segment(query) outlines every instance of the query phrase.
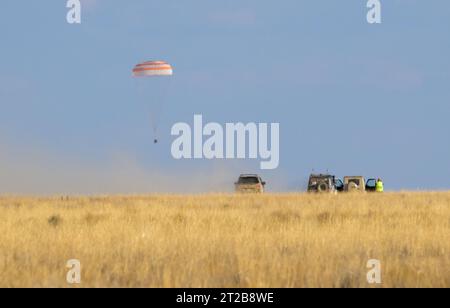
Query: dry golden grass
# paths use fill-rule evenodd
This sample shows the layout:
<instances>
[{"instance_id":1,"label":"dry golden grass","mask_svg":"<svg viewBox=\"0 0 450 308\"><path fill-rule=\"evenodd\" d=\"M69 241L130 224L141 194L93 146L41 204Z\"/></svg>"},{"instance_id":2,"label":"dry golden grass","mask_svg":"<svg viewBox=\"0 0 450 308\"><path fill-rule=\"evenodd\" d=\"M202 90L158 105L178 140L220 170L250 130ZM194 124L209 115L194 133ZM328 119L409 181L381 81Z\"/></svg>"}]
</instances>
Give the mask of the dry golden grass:
<instances>
[{"instance_id":1,"label":"dry golden grass","mask_svg":"<svg viewBox=\"0 0 450 308\"><path fill-rule=\"evenodd\" d=\"M70 259L79 259L82 264L82 287L369 287L366 278L368 259L379 259L382 263L382 287L450 287L450 193L395 193L381 194L324 196L312 195L279 195L247 196L225 195L70 198L0 198L0 287L67 287L65 263Z\"/></svg>"}]
</instances>

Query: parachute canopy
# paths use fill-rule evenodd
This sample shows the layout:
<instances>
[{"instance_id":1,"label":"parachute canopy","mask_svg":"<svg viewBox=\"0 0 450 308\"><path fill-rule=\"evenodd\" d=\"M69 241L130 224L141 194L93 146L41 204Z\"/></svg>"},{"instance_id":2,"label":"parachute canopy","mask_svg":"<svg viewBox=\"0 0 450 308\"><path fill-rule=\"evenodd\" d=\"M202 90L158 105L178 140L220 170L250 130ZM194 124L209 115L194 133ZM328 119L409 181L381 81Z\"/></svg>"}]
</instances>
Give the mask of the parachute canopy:
<instances>
[{"instance_id":1,"label":"parachute canopy","mask_svg":"<svg viewBox=\"0 0 450 308\"><path fill-rule=\"evenodd\" d=\"M143 77L164 76L171 76L173 75L173 71L172 66L168 63L164 61L148 61L136 65L133 70L133 76L136 77Z\"/></svg>"}]
</instances>

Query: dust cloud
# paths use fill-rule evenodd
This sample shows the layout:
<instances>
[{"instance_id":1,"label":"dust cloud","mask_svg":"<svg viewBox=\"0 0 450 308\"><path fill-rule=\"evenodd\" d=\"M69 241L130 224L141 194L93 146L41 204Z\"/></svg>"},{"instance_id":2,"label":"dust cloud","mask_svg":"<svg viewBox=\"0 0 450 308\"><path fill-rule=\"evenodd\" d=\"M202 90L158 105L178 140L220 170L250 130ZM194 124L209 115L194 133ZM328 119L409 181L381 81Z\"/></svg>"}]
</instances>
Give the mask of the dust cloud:
<instances>
[{"instance_id":1,"label":"dust cloud","mask_svg":"<svg viewBox=\"0 0 450 308\"><path fill-rule=\"evenodd\" d=\"M143 166L125 154L117 155L107 158L100 163L74 157L69 157L46 152L41 150L8 146L0 144L0 195L63 195L124 194L171 193L195 193L230 192L239 173L239 167L231 168L220 162L206 168L199 167L182 170L160 166Z\"/></svg>"}]
</instances>

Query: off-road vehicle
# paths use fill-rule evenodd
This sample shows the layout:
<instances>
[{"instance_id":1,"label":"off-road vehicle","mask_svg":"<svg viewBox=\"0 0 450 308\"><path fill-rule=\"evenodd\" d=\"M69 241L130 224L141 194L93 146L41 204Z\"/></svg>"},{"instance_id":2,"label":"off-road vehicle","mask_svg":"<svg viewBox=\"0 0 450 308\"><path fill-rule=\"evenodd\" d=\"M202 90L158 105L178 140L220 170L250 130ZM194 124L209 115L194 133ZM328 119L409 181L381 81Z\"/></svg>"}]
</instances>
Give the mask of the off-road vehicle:
<instances>
[{"instance_id":1,"label":"off-road vehicle","mask_svg":"<svg viewBox=\"0 0 450 308\"><path fill-rule=\"evenodd\" d=\"M312 174L309 179L307 191L315 193L335 193L343 190L344 186L341 180L336 178L334 175L326 174Z\"/></svg>"},{"instance_id":2,"label":"off-road vehicle","mask_svg":"<svg viewBox=\"0 0 450 308\"><path fill-rule=\"evenodd\" d=\"M344 177L344 191L347 192L372 192L376 191L376 180L374 179L370 179L366 182L364 177L362 176L348 176Z\"/></svg>"},{"instance_id":3,"label":"off-road vehicle","mask_svg":"<svg viewBox=\"0 0 450 308\"><path fill-rule=\"evenodd\" d=\"M265 189L266 182L262 181L261 177L257 175L251 174L241 174L237 182L235 184L235 191L238 193L264 193Z\"/></svg>"}]
</instances>

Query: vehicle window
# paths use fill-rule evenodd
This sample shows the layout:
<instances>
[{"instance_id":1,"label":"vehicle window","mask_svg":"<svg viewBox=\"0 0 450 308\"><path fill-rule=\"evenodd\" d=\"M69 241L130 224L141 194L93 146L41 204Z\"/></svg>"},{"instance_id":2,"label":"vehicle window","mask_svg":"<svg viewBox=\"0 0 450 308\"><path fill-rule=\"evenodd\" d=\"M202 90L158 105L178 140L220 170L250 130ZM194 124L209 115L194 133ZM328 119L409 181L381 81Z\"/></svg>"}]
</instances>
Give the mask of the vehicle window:
<instances>
[{"instance_id":1,"label":"vehicle window","mask_svg":"<svg viewBox=\"0 0 450 308\"><path fill-rule=\"evenodd\" d=\"M342 181L338 179L337 181L336 179L335 185L337 189L338 187L338 189L343 187L344 185Z\"/></svg>"},{"instance_id":2,"label":"vehicle window","mask_svg":"<svg viewBox=\"0 0 450 308\"><path fill-rule=\"evenodd\" d=\"M317 178L310 178L309 183L311 185L316 185L318 181Z\"/></svg>"},{"instance_id":3,"label":"vehicle window","mask_svg":"<svg viewBox=\"0 0 450 308\"><path fill-rule=\"evenodd\" d=\"M238 183L241 184L257 184L259 183L259 179L256 177L240 177Z\"/></svg>"},{"instance_id":4,"label":"vehicle window","mask_svg":"<svg viewBox=\"0 0 450 308\"><path fill-rule=\"evenodd\" d=\"M370 179L369 181L368 179L366 186L369 187L376 187L376 180L374 179Z\"/></svg>"},{"instance_id":5,"label":"vehicle window","mask_svg":"<svg viewBox=\"0 0 450 308\"><path fill-rule=\"evenodd\" d=\"M350 179L349 182L349 184L353 183L357 185L358 186L360 186L360 180L358 179Z\"/></svg>"},{"instance_id":6,"label":"vehicle window","mask_svg":"<svg viewBox=\"0 0 450 308\"><path fill-rule=\"evenodd\" d=\"M322 177L318 178L312 178L311 177L310 182L325 182L323 181L327 182L331 179L326 177L325 177Z\"/></svg>"}]
</instances>

